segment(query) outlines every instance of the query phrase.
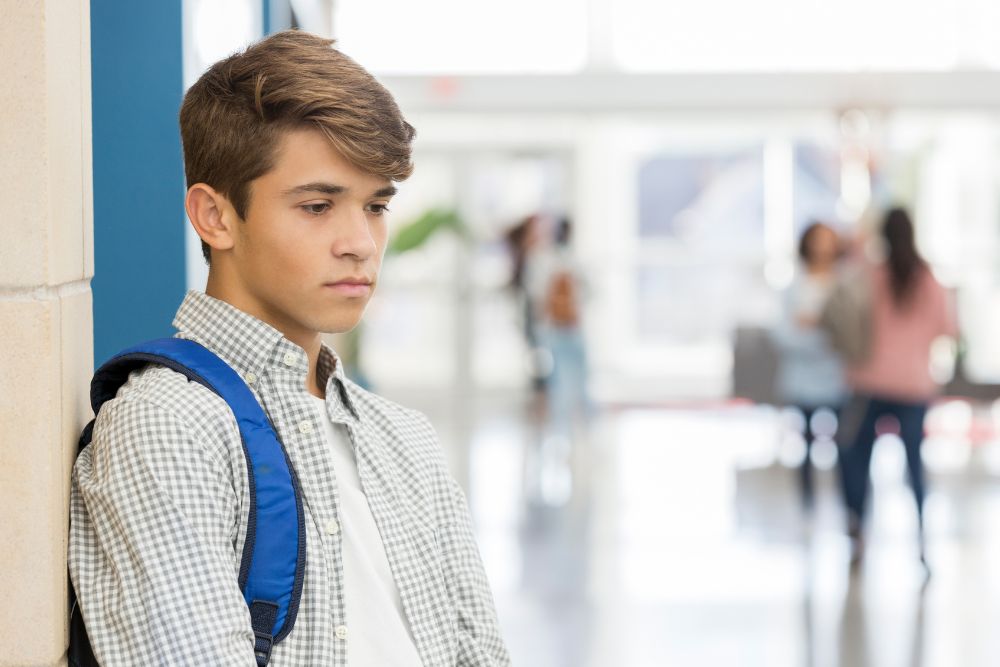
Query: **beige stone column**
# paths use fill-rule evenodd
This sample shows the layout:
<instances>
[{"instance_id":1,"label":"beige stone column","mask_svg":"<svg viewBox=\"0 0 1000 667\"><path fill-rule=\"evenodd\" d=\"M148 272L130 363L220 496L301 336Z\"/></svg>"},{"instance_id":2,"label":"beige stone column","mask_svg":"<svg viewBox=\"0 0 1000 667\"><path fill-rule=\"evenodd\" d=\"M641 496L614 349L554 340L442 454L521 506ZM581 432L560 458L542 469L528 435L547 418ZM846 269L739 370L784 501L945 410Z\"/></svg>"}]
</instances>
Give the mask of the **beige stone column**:
<instances>
[{"instance_id":1,"label":"beige stone column","mask_svg":"<svg viewBox=\"0 0 1000 667\"><path fill-rule=\"evenodd\" d=\"M0 666L47 666L65 663L67 574L66 569L69 479L78 431L89 417L87 390L93 359L90 279L93 274L89 0L4 0L0 32L0 270L0 514Z\"/></svg>"}]
</instances>

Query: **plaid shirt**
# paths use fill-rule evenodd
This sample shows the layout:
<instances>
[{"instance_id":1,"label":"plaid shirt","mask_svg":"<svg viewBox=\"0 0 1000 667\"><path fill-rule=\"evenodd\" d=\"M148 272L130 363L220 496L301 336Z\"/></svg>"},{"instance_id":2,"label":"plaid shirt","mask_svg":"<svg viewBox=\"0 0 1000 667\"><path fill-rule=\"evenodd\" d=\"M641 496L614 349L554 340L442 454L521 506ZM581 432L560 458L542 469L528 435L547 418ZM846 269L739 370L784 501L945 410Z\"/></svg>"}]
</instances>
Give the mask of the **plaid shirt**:
<instances>
[{"instance_id":1,"label":"plaid shirt","mask_svg":"<svg viewBox=\"0 0 1000 667\"><path fill-rule=\"evenodd\" d=\"M150 366L131 375L127 384L100 411L91 445L79 455L73 471L69 557L71 575L96 656L103 665L256 665L249 613L237 581L249 510L247 471L238 428L227 403L206 388L165 367ZM448 471L432 426L422 414L399 406L359 388L345 377L333 351L324 345L318 361L318 378L325 383L328 416L345 425L354 446L360 479L379 530L415 643L424 666L509 665L509 658L499 633L492 596L474 539L465 495ZM232 366L247 382L267 412L290 457L301 484L306 523L307 561L301 604L293 631L272 651L272 666L348 665L350 609L345 609L338 489L321 428L305 387L306 353L268 325L223 302L197 292L189 292L174 321L179 336L201 342Z\"/></svg>"}]
</instances>

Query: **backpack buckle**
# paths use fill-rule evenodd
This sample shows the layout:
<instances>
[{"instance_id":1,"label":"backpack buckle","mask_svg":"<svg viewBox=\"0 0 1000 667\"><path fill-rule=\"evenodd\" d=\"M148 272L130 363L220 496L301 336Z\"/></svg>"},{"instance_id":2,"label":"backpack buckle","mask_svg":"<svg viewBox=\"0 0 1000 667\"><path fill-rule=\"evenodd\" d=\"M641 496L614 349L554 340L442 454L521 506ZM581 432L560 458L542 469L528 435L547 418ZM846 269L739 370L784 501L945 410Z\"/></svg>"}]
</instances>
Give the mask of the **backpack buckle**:
<instances>
[{"instance_id":1,"label":"backpack buckle","mask_svg":"<svg viewBox=\"0 0 1000 667\"><path fill-rule=\"evenodd\" d=\"M261 632L255 632L255 638L254 651L258 667L267 667L274 642L273 635Z\"/></svg>"}]
</instances>

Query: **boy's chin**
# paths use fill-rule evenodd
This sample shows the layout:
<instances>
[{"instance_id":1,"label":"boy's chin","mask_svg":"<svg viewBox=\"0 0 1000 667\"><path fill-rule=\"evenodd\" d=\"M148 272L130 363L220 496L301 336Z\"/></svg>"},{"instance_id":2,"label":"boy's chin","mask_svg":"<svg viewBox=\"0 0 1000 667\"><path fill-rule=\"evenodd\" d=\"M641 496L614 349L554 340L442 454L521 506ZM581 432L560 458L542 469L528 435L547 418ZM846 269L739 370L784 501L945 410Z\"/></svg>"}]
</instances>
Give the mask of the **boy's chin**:
<instances>
[{"instance_id":1,"label":"boy's chin","mask_svg":"<svg viewBox=\"0 0 1000 667\"><path fill-rule=\"evenodd\" d=\"M349 332L357 327L361 320L360 314L356 317L340 317L334 320L330 320L322 323L318 330L322 333L329 334L340 334Z\"/></svg>"}]
</instances>

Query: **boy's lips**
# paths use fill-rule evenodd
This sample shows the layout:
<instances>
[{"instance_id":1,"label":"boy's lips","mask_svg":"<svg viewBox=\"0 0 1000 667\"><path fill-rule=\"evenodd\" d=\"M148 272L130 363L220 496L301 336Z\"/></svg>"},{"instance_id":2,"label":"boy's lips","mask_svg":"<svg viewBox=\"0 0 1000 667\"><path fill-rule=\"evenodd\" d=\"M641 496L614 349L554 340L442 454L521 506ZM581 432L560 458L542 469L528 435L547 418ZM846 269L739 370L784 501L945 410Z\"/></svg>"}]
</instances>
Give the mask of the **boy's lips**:
<instances>
[{"instance_id":1,"label":"boy's lips","mask_svg":"<svg viewBox=\"0 0 1000 667\"><path fill-rule=\"evenodd\" d=\"M350 277L335 282L327 283L323 286L328 288L343 296L359 297L368 295L372 288L372 281L363 277Z\"/></svg>"}]
</instances>

